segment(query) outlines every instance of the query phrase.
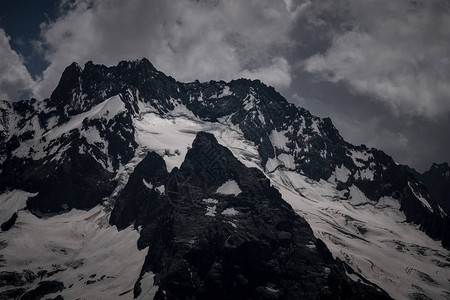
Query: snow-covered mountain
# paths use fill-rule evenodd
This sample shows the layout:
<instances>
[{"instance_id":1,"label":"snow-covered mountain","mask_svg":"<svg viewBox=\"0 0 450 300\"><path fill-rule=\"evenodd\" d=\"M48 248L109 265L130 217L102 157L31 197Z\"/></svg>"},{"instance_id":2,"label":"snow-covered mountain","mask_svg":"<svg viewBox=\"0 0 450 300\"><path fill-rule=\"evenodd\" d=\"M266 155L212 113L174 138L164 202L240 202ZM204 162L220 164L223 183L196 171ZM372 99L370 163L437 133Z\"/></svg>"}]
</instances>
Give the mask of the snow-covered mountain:
<instances>
[{"instance_id":1,"label":"snow-covered mountain","mask_svg":"<svg viewBox=\"0 0 450 300\"><path fill-rule=\"evenodd\" d=\"M34 299L40 296L89 299L172 298L198 299L260 298L267 299L298 298L388 298L386 292L395 299L448 299L450 295L450 218L412 173L381 151L346 143L328 118L322 119L288 102L272 88L260 82L242 79L229 82L181 83L155 69L147 59L107 67L88 62L83 68L74 63L65 70L59 84L49 99L0 103L0 220L2 231L0 241L0 295L7 299L22 295L22 299Z\"/></svg>"}]
</instances>

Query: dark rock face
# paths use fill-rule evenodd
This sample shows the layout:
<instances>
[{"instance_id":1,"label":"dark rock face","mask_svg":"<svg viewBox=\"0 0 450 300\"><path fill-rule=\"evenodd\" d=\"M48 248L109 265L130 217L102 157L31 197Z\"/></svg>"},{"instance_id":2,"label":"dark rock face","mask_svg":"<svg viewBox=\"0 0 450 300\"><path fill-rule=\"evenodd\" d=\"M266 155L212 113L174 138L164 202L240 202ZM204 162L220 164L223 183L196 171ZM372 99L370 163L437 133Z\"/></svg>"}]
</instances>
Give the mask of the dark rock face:
<instances>
[{"instance_id":1,"label":"dark rock face","mask_svg":"<svg viewBox=\"0 0 450 300\"><path fill-rule=\"evenodd\" d=\"M1 229L3 231L7 231L13 227L15 223L16 219L17 221L17 216L18 216L16 212L14 212L12 216L8 220L3 223L2 222Z\"/></svg>"},{"instance_id":2,"label":"dark rock face","mask_svg":"<svg viewBox=\"0 0 450 300\"><path fill-rule=\"evenodd\" d=\"M67 148L66 152L60 153L60 159L55 159L57 154L38 160L11 157L4 162L2 166L3 171L0 175L0 190L15 189L22 189L31 192L40 192L37 196L30 199L27 204L29 209L38 213L56 213L75 208L83 209L90 208L101 202L103 198L111 194L115 186L113 175L107 170L91 155L79 151L81 145L87 145L86 140L81 138L77 132L60 139L60 148Z\"/></svg>"},{"instance_id":3,"label":"dark rock face","mask_svg":"<svg viewBox=\"0 0 450 300\"><path fill-rule=\"evenodd\" d=\"M27 300L31 300L40 299L44 297L44 296L52 293L56 293L61 291L65 288L63 283L58 281L41 281L36 288L23 294L20 299ZM59 299L61 298L56 298Z\"/></svg>"},{"instance_id":4,"label":"dark rock face","mask_svg":"<svg viewBox=\"0 0 450 300\"><path fill-rule=\"evenodd\" d=\"M9 286L23 286L26 282L21 273L13 272L4 271L0 272L0 287Z\"/></svg>"},{"instance_id":5,"label":"dark rock face","mask_svg":"<svg viewBox=\"0 0 450 300\"><path fill-rule=\"evenodd\" d=\"M0 299L4 300L9 299L19 299L20 295L22 295L26 290L23 288L14 288L16 289L5 290L7 291L0 292Z\"/></svg>"},{"instance_id":6,"label":"dark rock face","mask_svg":"<svg viewBox=\"0 0 450 300\"><path fill-rule=\"evenodd\" d=\"M32 211L37 211L41 213L55 213L74 208L84 209L93 207L101 202L104 197L108 197L112 192L115 186L111 174L107 171L96 161L91 156L72 152L68 156L57 168L42 181L38 195L29 199L27 203L28 208Z\"/></svg>"},{"instance_id":7,"label":"dark rock face","mask_svg":"<svg viewBox=\"0 0 450 300\"><path fill-rule=\"evenodd\" d=\"M143 226L138 244L139 248L150 247L141 275L148 271L156 273L155 280L160 289L157 297L164 299L331 299L339 298L352 299L389 299L388 295L370 284L366 285L353 281L346 275L345 264L334 260L323 242L315 238L311 229L304 219L297 215L259 170L247 168L234 157L228 149L218 144L213 135L200 132L197 136L181 167L165 175L165 167L155 153L149 154L130 177L129 184L113 210L125 212L111 215L112 224L129 224L131 215ZM216 192L219 187L229 180L235 181L241 191L238 195L225 195ZM142 180L160 185L165 176L165 195L143 189ZM142 213L129 213L126 208L138 203L151 203L143 205ZM141 293L139 280L135 287L135 297Z\"/></svg>"},{"instance_id":8,"label":"dark rock face","mask_svg":"<svg viewBox=\"0 0 450 300\"><path fill-rule=\"evenodd\" d=\"M59 84L53 92L50 98L51 103L56 106L61 106L66 105L72 100L73 96L73 92L79 87L82 71L81 67L77 63L73 63L65 69L60 80Z\"/></svg>"},{"instance_id":9,"label":"dark rock face","mask_svg":"<svg viewBox=\"0 0 450 300\"><path fill-rule=\"evenodd\" d=\"M126 186L125 186L116 202L113 210L111 214L110 223L117 226L120 229L126 228L131 222L136 221L136 226L141 225L145 222L144 218L153 210L158 208L153 206L158 202L157 199L161 193L155 189L164 184L168 176L165 162L162 157L154 152L150 152L136 167L133 173L131 174Z\"/></svg>"},{"instance_id":10,"label":"dark rock face","mask_svg":"<svg viewBox=\"0 0 450 300\"><path fill-rule=\"evenodd\" d=\"M32 270L24 269L21 273L4 271L0 272L0 287L17 287L0 292L0 299L41 299L46 295L62 291L65 288L63 283L58 281L41 281L37 283L37 287L33 289L27 289L23 287L27 284L32 284L40 277L41 280L47 273L47 271L40 270L36 275ZM53 299L63 299L61 295Z\"/></svg>"},{"instance_id":11,"label":"dark rock face","mask_svg":"<svg viewBox=\"0 0 450 300\"><path fill-rule=\"evenodd\" d=\"M450 168L447 162L440 164L433 164L430 169L422 174L419 173L414 170L410 170L414 175L427 189L431 195L439 204L444 210L448 214L450 214Z\"/></svg>"},{"instance_id":12,"label":"dark rock face","mask_svg":"<svg viewBox=\"0 0 450 300\"><path fill-rule=\"evenodd\" d=\"M132 97L137 97L136 91L149 101L157 99L161 113L173 108L173 106L170 101L170 96L177 93L176 84L175 80L156 70L150 62L145 58L141 60L130 62L124 61L120 62L118 66L108 67L101 65L96 65L91 62L86 63L83 70L75 63L68 67L64 71L59 84L49 100L50 105L56 107L61 120L65 120L72 116L88 110L97 104L110 97L120 94L132 94ZM131 101L129 108L138 109Z\"/></svg>"}]
</instances>

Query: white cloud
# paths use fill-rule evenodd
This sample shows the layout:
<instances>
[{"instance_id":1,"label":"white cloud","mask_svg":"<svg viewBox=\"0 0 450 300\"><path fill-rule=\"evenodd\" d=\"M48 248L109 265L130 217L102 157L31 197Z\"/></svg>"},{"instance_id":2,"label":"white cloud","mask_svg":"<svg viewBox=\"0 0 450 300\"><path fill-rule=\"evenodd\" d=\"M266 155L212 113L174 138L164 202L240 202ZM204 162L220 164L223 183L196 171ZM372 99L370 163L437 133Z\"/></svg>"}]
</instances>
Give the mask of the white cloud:
<instances>
[{"instance_id":1,"label":"white cloud","mask_svg":"<svg viewBox=\"0 0 450 300\"><path fill-rule=\"evenodd\" d=\"M259 79L263 82L269 85L275 86L281 88L291 85L290 66L287 60L281 57L275 57L272 61L271 65L266 66L253 70L244 70L240 73L239 77L243 77L251 79Z\"/></svg>"},{"instance_id":2,"label":"white cloud","mask_svg":"<svg viewBox=\"0 0 450 300\"><path fill-rule=\"evenodd\" d=\"M6 34L4 30L0 28L0 100L18 100L22 93L30 90L34 84L33 80L24 65L23 60L11 47L9 43L10 37Z\"/></svg>"},{"instance_id":3,"label":"white cloud","mask_svg":"<svg viewBox=\"0 0 450 300\"><path fill-rule=\"evenodd\" d=\"M450 86L447 81L450 76L450 13L440 0L424 2L416 1L414 6L411 1L361 1L353 0L348 2L349 8L349 19L353 19L353 28L337 35L326 53L314 55L305 61L304 67L308 71L320 74L322 78L333 82L346 81L357 91L374 95L398 114L417 115L432 117L450 112Z\"/></svg>"},{"instance_id":4,"label":"white cloud","mask_svg":"<svg viewBox=\"0 0 450 300\"><path fill-rule=\"evenodd\" d=\"M34 93L39 98L47 97L55 87L63 69L73 61L83 64L89 60L108 65L114 65L121 60L131 60L146 57L160 70L182 81L221 79L228 80L244 75L253 78L258 78L277 87L290 85L290 70L288 62L283 56L292 43L288 35L291 29L294 7L286 5L283 1L258 0L242 1L235 0L221 1L161 1L133 0L129 1L109 0L92 1L78 0L71 4L65 4L59 18L53 22L42 25L42 38L41 45L47 59L50 63Z\"/></svg>"}]
</instances>

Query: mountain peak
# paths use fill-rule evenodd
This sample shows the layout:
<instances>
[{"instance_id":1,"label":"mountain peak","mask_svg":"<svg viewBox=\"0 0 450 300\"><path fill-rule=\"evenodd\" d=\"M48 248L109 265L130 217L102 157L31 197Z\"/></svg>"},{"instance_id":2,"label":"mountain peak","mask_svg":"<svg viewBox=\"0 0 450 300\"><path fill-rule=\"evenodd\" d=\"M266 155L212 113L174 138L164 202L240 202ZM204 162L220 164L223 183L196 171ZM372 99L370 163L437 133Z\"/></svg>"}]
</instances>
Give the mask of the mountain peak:
<instances>
[{"instance_id":1,"label":"mountain peak","mask_svg":"<svg viewBox=\"0 0 450 300\"><path fill-rule=\"evenodd\" d=\"M146 58L144 56L140 61L139 59L139 64L142 65L148 66L152 68L154 68L153 64Z\"/></svg>"},{"instance_id":2,"label":"mountain peak","mask_svg":"<svg viewBox=\"0 0 450 300\"><path fill-rule=\"evenodd\" d=\"M50 99L55 102L65 102L72 97L72 90L77 87L79 83L79 79L82 73L82 69L78 63L74 62L66 68L63 73L57 87L56 88L51 95Z\"/></svg>"},{"instance_id":3,"label":"mountain peak","mask_svg":"<svg viewBox=\"0 0 450 300\"><path fill-rule=\"evenodd\" d=\"M157 70L153 65L148 59L144 57L144 58L136 60L127 61L125 60L118 63L117 67L121 68L125 68L142 70L146 70L157 71Z\"/></svg>"},{"instance_id":4,"label":"mountain peak","mask_svg":"<svg viewBox=\"0 0 450 300\"><path fill-rule=\"evenodd\" d=\"M446 162L442 162L444 163L433 163L430 169L430 170L432 169L449 170L450 168L448 163Z\"/></svg>"}]
</instances>

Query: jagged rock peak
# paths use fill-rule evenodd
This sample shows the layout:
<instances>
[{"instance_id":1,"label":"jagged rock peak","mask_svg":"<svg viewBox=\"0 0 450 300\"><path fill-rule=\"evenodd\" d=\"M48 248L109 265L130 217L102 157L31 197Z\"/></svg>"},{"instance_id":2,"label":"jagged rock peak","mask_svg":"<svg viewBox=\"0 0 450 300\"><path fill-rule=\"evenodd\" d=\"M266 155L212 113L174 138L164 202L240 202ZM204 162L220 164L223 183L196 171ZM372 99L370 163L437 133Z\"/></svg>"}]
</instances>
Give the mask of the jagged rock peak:
<instances>
[{"instance_id":1,"label":"jagged rock peak","mask_svg":"<svg viewBox=\"0 0 450 300\"><path fill-rule=\"evenodd\" d=\"M79 83L79 79L82 73L82 68L74 61L72 64L65 69L58 84L56 88L51 95L51 100L56 101L63 101L71 97L71 93L74 88L76 88Z\"/></svg>"},{"instance_id":2,"label":"jagged rock peak","mask_svg":"<svg viewBox=\"0 0 450 300\"><path fill-rule=\"evenodd\" d=\"M430 169L436 169L445 170L449 170L450 168L447 162L442 162L444 163L433 163Z\"/></svg>"}]
</instances>

